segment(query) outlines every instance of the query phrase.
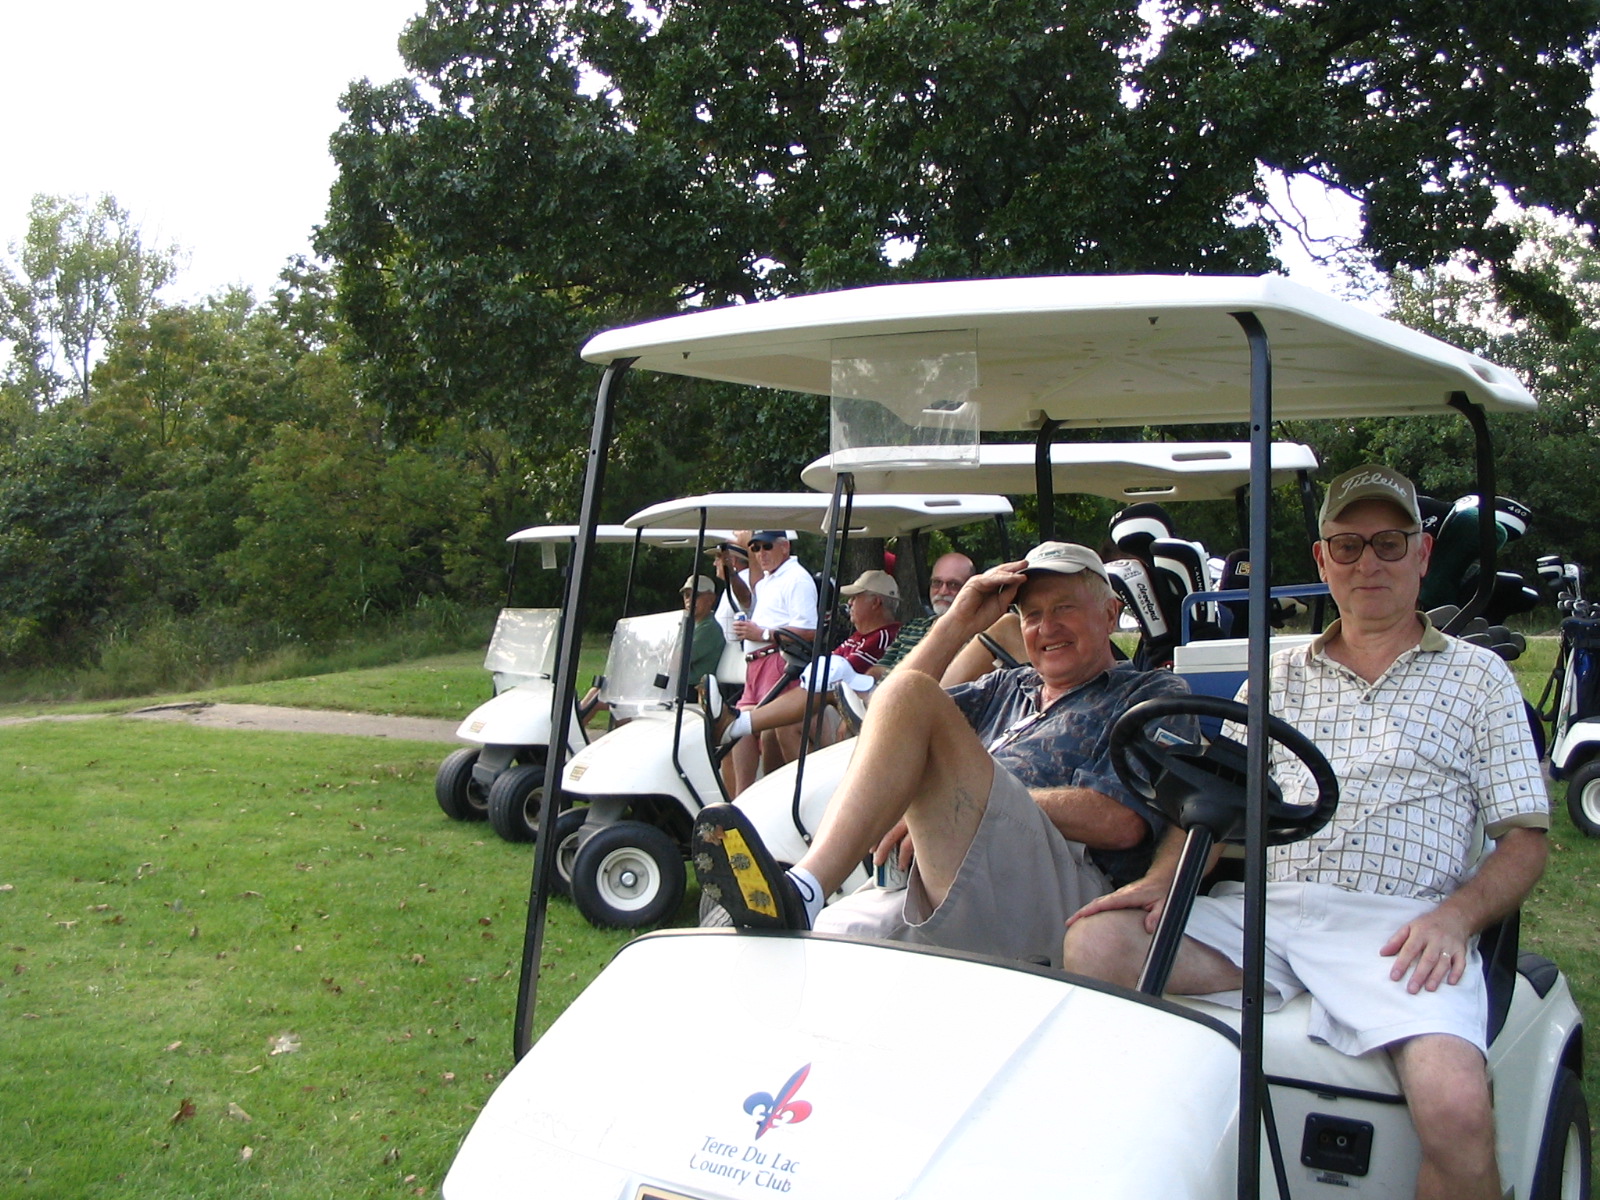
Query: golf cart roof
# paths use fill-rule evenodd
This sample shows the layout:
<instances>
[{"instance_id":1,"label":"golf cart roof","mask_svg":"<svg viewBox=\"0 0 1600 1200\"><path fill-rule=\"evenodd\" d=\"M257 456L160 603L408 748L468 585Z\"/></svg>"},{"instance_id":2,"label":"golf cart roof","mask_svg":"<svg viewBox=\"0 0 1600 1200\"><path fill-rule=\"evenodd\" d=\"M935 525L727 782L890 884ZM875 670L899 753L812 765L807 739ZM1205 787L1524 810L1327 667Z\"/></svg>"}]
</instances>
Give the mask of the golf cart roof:
<instances>
[{"instance_id":1,"label":"golf cart roof","mask_svg":"<svg viewBox=\"0 0 1600 1200\"><path fill-rule=\"evenodd\" d=\"M631 358L644 369L822 395L830 395L835 341L894 335L934 335L975 346L980 429L1033 429L1050 419L1067 426L1107 426L1248 420L1250 356L1235 313L1253 313L1267 331L1273 360L1273 411L1277 420L1440 413L1454 392L1493 410L1532 410L1536 402L1513 373L1437 339L1277 277L1137 276L1060 276L887 285L694 312L600 333L583 348L585 360L603 364Z\"/></svg>"},{"instance_id":2,"label":"golf cart roof","mask_svg":"<svg viewBox=\"0 0 1600 1200\"><path fill-rule=\"evenodd\" d=\"M1139 443L1056 443L1050 449L1055 493L1086 493L1122 501L1227 499L1250 481L1250 446L1247 442ZM831 490L837 472L852 470L857 486L877 492L978 486L1007 495L1033 494L1036 489L1034 444L980 444L976 465L961 465L931 457L884 464L879 461L854 466L849 450L819 458L801 471L802 483L820 490ZM1309 446L1282 442L1272 444L1273 484L1286 482L1295 471L1316 469L1317 458Z\"/></svg>"},{"instance_id":3,"label":"golf cart roof","mask_svg":"<svg viewBox=\"0 0 1600 1200\"><path fill-rule=\"evenodd\" d=\"M626 519L629 529L694 520L704 511L706 521L746 528L784 528L816 533L828 532L825 524L832 496L816 492L794 493L725 493L694 496L649 506ZM912 531L955 526L1013 513L1009 500L997 495L940 494L855 495L852 505L850 535L885 538Z\"/></svg>"},{"instance_id":4,"label":"golf cart roof","mask_svg":"<svg viewBox=\"0 0 1600 1200\"><path fill-rule=\"evenodd\" d=\"M511 543L556 543L573 541L582 530L577 524L558 524L529 527L509 535L506 540ZM643 531L642 541L647 544L666 547L692 546L700 536L698 528L671 528L659 527ZM595 539L597 543L632 544L640 535L639 529L624 525L608 524L597 526ZM708 543L728 539L732 534L731 529L706 529L705 538Z\"/></svg>"}]
</instances>

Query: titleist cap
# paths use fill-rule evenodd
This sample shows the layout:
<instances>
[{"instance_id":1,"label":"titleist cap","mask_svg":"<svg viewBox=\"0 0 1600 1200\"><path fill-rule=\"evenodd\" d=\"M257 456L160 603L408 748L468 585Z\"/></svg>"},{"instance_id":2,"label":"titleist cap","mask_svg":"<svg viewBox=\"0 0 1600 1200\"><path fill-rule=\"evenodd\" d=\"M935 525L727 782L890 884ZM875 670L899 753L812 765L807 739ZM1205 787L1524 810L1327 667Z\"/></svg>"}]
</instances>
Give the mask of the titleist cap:
<instances>
[{"instance_id":1,"label":"titleist cap","mask_svg":"<svg viewBox=\"0 0 1600 1200\"><path fill-rule=\"evenodd\" d=\"M1414 525L1422 525L1415 485L1405 476L1392 468L1377 464L1366 464L1345 472L1330 482L1324 496L1318 519L1319 526L1338 517L1350 505L1363 500L1374 499L1384 500L1401 508Z\"/></svg>"}]
</instances>

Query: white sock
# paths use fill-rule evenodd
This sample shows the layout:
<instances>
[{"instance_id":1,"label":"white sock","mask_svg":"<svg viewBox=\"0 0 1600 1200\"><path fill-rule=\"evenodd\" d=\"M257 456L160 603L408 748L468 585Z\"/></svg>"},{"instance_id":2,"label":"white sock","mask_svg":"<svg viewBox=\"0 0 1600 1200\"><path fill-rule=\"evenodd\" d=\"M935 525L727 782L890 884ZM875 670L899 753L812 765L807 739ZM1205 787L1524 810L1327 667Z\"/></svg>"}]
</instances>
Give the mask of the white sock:
<instances>
[{"instance_id":1,"label":"white sock","mask_svg":"<svg viewBox=\"0 0 1600 1200\"><path fill-rule=\"evenodd\" d=\"M796 865L788 869L787 874L794 884L805 905L808 928L814 928L816 918L824 905L825 898L818 880L807 870Z\"/></svg>"},{"instance_id":2,"label":"white sock","mask_svg":"<svg viewBox=\"0 0 1600 1200\"><path fill-rule=\"evenodd\" d=\"M723 734L725 741L733 741L749 735L753 732L752 727L752 720L749 709L741 712Z\"/></svg>"}]
</instances>

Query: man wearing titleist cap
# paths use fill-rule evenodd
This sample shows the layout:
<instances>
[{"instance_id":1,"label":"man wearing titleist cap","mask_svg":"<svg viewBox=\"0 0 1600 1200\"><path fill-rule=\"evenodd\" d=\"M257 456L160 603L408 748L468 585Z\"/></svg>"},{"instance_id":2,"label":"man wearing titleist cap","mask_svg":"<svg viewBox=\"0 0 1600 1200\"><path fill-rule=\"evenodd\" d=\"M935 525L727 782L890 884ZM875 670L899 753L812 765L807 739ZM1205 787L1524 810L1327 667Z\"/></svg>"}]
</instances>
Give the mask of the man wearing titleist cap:
<instances>
[{"instance_id":1,"label":"man wearing titleist cap","mask_svg":"<svg viewBox=\"0 0 1600 1200\"><path fill-rule=\"evenodd\" d=\"M817 626L816 583L791 552L791 542L786 530L755 530L746 544L752 561L752 607L747 619L733 621L733 633L743 640L746 663L746 686L737 706L744 709L756 707L783 675L784 666L775 635L781 628L809 641ZM746 789L756 778L759 751L754 737L738 741L731 756L736 780L735 795ZM783 753L770 759L769 766L779 765L797 753L799 730L775 732Z\"/></svg>"},{"instance_id":2,"label":"man wearing titleist cap","mask_svg":"<svg viewBox=\"0 0 1600 1200\"><path fill-rule=\"evenodd\" d=\"M1053 960L1059 952L1061 923L1079 904L1144 871L1159 819L1124 787L1109 764L1109 730L1116 717L1138 700L1187 690L1170 674L1137 672L1115 661L1109 639L1118 611L1101 559L1085 546L1048 541L1020 560L973 577L904 662L877 689L849 766L805 857L789 872L779 872L744 816L734 806L709 806L696 821L693 854L703 889L742 927L816 928L1031 959ZM936 682L959 649L1014 604L1019 612L1030 665L993 673L945 692ZM865 855L909 857L916 853L905 891L864 890L824 910L821 905Z\"/></svg>"},{"instance_id":3,"label":"man wearing titleist cap","mask_svg":"<svg viewBox=\"0 0 1600 1200\"><path fill-rule=\"evenodd\" d=\"M1332 480L1324 500L1314 558L1341 614L1312 644L1279 652L1271 662L1269 709L1315 741L1341 783L1334 819L1312 837L1268 851L1266 1008L1311 993L1309 1035L1351 1055L1390 1050L1423 1151L1415 1195L1463 1200L1501 1196L1485 1057L1487 1004L1476 934L1517 907L1539 877L1545 861L1548 805L1518 686L1502 659L1485 649L1442 635L1415 606L1432 551L1410 480L1388 467L1363 465ZM1075 913L1064 946L1065 965L1075 971L1129 984L1135 979L1177 863L1176 840L1168 836L1149 875ZM1196 901L1168 988L1238 1005L1243 949L1243 898L1237 885L1224 884ZM1307 803L1315 789L1304 766L1273 742L1269 766L1288 803ZM1474 831L1479 822L1495 848L1474 864Z\"/></svg>"}]
</instances>

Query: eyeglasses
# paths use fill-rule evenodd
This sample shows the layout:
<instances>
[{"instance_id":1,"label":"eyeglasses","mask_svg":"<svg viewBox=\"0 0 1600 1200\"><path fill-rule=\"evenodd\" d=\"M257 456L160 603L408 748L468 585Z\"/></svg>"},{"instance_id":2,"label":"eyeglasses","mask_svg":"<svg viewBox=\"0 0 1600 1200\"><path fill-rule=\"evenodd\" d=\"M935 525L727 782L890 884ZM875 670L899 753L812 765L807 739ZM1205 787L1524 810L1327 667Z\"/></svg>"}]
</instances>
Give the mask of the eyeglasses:
<instances>
[{"instance_id":1,"label":"eyeglasses","mask_svg":"<svg viewBox=\"0 0 1600 1200\"><path fill-rule=\"evenodd\" d=\"M753 551L769 551L774 549L774 543L769 541L758 541L754 540L748 543L748 548Z\"/></svg>"},{"instance_id":2,"label":"eyeglasses","mask_svg":"<svg viewBox=\"0 0 1600 1200\"><path fill-rule=\"evenodd\" d=\"M1371 546L1377 558L1383 561L1397 561L1405 557L1409 548L1409 539L1421 532L1390 529L1377 532L1369 538L1353 533L1340 533L1322 539L1333 562L1342 565L1352 565L1361 558L1367 546Z\"/></svg>"}]
</instances>

